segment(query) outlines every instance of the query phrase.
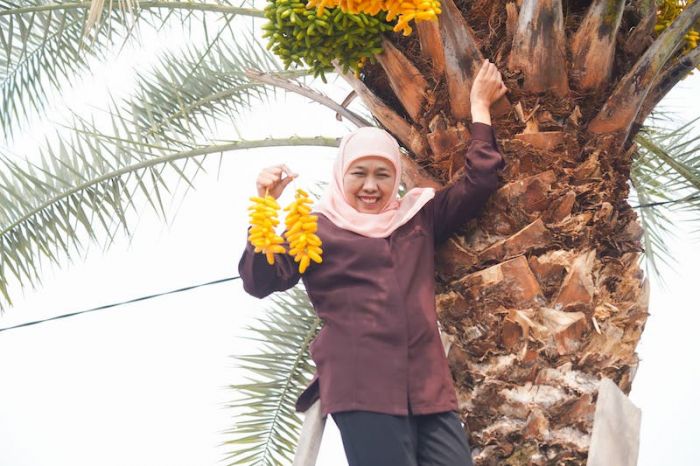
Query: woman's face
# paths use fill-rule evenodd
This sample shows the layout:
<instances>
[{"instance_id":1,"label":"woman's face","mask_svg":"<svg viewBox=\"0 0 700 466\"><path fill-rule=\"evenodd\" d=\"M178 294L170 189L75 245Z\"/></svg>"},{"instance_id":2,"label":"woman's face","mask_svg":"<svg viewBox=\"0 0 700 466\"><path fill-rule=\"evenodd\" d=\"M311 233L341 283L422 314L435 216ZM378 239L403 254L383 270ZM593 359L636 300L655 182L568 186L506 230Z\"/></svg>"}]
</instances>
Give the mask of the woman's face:
<instances>
[{"instance_id":1,"label":"woman's face","mask_svg":"<svg viewBox=\"0 0 700 466\"><path fill-rule=\"evenodd\" d=\"M379 213L390 200L396 176L396 170L390 161L380 156L364 156L353 161L346 171L343 180L344 195L348 203L361 213Z\"/></svg>"}]
</instances>

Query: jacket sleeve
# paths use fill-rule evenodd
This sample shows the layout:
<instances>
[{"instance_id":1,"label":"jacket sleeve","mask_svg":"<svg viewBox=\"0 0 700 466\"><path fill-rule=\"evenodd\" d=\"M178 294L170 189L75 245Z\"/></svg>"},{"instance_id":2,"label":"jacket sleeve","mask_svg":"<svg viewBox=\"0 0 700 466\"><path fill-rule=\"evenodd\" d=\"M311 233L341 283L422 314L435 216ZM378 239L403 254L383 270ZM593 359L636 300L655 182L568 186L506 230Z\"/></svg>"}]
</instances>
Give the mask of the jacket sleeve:
<instances>
[{"instance_id":1,"label":"jacket sleeve","mask_svg":"<svg viewBox=\"0 0 700 466\"><path fill-rule=\"evenodd\" d=\"M437 191L431 200L434 230L435 243L439 244L447 240L450 235L469 220L477 216L490 196L498 187L498 174L505 166L505 162L497 147L495 135L492 126L482 123L474 123L471 128L472 138L464 156L465 164L465 173L451 185Z\"/></svg>"},{"instance_id":2,"label":"jacket sleeve","mask_svg":"<svg viewBox=\"0 0 700 466\"><path fill-rule=\"evenodd\" d=\"M244 290L249 294L261 299L275 291L284 291L297 284L301 276L298 269L299 265L289 254L274 253L275 260L273 265L269 265L264 254L254 252L254 247L247 239L251 227L249 225L246 237L246 246L238 265L239 274L243 283ZM286 250L290 248L286 240L283 244Z\"/></svg>"}]
</instances>

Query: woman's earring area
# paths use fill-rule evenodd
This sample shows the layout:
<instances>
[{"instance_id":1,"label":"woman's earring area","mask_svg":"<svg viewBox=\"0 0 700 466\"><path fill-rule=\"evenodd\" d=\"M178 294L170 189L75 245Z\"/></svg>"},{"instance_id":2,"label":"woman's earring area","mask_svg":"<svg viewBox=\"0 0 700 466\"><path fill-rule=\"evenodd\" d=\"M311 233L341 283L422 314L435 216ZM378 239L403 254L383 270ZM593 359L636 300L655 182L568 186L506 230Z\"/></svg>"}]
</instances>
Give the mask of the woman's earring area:
<instances>
[{"instance_id":1,"label":"woman's earring area","mask_svg":"<svg viewBox=\"0 0 700 466\"><path fill-rule=\"evenodd\" d=\"M399 185L398 193L397 194L397 198L401 198L407 191L405 184L402 181Z\"/></svg>"}]
</instances>

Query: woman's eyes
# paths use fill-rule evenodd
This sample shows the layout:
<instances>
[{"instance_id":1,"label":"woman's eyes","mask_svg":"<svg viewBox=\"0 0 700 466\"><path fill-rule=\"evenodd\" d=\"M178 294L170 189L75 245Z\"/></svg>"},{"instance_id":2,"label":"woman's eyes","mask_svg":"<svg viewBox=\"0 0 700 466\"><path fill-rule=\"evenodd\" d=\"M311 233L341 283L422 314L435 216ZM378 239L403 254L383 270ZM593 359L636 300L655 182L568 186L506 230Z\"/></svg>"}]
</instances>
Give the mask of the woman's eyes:
<instances>
[{"instance_id":1,"label":"woman's eyes","mask_svg":"<svg viewBox=\"0 0 700 466\"><path fill-rule=\"evenodd\" d=\"M352 174L355 175L360 176L364 176L365 174L360 172L356 172ZM376 176L386 178L390 175L384 174L380 174Z\"/></svg>"}]
</instances>

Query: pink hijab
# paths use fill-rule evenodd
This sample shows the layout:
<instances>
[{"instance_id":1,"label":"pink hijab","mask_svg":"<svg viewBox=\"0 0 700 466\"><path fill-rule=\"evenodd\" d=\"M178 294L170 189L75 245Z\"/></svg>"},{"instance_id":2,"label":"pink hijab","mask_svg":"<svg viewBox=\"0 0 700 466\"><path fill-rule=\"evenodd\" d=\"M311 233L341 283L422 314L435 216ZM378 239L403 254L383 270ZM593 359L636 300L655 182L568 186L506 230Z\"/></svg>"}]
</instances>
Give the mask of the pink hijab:
<instances>
[{"instance_id":1,"label":"pink hijab","mask_svg":"<svg viewBox=\"0 0 700 466\"><path fill-rule=\"evenodd\" d=\"M342 138L333 169L333 176L324 194L315 210L323 214L337 226L368 237L384 238L390 235L394 230L408 221L435 195L434 188L412 188L401 199L397 197L400 183L401 167L401 156L398 141L385 130L374 127L360 127ZM380 156L389 160L396 170L396 177L390 199L379 213L366 213L360 212L350 205L345 198L343 188L343 177L351 163L361 157L370 155Z\"/></svg>"}]
</instances>

